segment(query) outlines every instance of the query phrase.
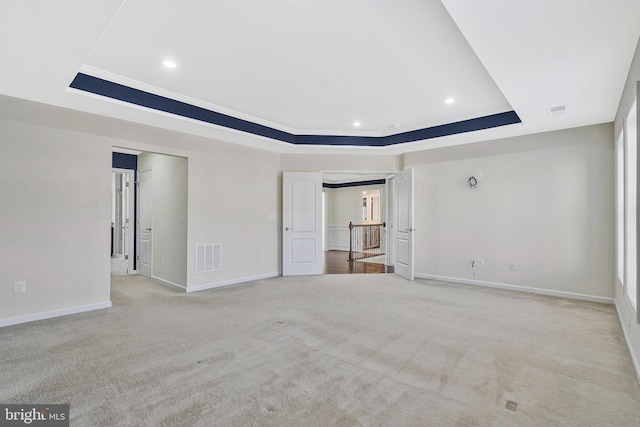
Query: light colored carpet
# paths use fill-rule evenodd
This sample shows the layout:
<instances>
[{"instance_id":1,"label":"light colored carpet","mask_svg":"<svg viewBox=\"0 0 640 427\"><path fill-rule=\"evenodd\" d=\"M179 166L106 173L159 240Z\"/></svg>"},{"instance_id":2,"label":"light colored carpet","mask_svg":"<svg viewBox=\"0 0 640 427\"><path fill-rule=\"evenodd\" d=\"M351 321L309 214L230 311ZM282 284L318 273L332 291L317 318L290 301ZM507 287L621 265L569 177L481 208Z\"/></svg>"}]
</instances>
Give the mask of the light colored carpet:
<instances>
[{"instance_id":1,"label":"light colored carpet","mask_svg":"<svg viewBox=\"0 0 640 427\"><path fill-rule=\"evenodd\" d=\"M137 276L113 277L111 309L20 325L0 329L0 403L71 403L71 426L156 425L171 426L378 426L638 426L640 422L640 392L613 306L429 281L408 282L392 274L276 278L187 295Z\"/></svg>"}]
</instances>

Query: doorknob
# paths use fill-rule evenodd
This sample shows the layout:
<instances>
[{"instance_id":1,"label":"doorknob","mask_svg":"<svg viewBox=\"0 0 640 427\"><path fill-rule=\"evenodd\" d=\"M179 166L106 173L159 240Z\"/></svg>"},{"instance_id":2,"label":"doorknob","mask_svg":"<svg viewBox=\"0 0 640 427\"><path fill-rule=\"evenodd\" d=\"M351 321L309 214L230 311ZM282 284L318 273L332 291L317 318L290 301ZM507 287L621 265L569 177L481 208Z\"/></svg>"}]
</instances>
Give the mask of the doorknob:
<instances>
[{"instance_id":1,"label":"doorknob","mask_svg":"<svg viewBox=\"0 0 640 427\"><path fill-rule=\"evenodd\" d=\"M153 229L149 228L144 229L147 231L151 231Z\"/></svg>"},{"instance_id":2,"label":"doorknob","mask_svg":"<svg viewBox=\"0 0 640 427\"><path fill-rule=\"evenodd\" d=\"M292 229L288 227L285 227L286 232L287 231L291 231Z\"/></svg>"}]
</instances>

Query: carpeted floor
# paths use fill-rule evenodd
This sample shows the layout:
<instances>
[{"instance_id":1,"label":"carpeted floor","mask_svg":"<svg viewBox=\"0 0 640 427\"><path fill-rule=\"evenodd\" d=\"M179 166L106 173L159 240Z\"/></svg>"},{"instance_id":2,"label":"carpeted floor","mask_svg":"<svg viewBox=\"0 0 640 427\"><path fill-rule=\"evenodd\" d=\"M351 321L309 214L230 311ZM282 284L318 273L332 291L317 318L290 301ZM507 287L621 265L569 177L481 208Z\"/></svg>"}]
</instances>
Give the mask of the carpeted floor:
<instances>
[{"instance_id":1,"label":"carpeted floor","mask_svg":"<svg viewBox=\"0 0 640 427\"><path fill-rule=\"evenodd\" d=\"M613 306L534 295L429 281L408 282L392 274L276 278L187 295L137 276L113 277L111 309L20 325L0 328L0 403L71 403L71 426L215 426L640 426L640 390Z\"/></svg>"}]
</instances>

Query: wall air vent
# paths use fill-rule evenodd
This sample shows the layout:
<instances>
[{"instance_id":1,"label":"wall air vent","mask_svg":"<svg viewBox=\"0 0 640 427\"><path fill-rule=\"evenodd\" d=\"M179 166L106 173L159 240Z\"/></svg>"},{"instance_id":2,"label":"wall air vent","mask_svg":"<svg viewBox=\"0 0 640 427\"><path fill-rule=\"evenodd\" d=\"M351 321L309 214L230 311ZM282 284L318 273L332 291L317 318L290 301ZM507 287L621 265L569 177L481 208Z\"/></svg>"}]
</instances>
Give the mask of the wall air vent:
<instances>
[{"instance_id":1,"label":"wall air vent","mask_svg":"<svg viewBox=\"0 0 640 427\"><path fill-rule=\"evenodd\" d=\"M201 273L221 270L221 244L204 244L202 245L196 245L196 264L195 273Z\"/></svg>"},{"instance_id":2,"label":"wall air vent","mask_svg":"<svg viewBox=\"0 0 640 427\"><path fill-rule=\"evenodd\" d=\"M566 105L558 105L560 106L556 106L547 108L547 111L550 116L554 116L566 113L568 106Z\"/></svg>"}]
</instances>

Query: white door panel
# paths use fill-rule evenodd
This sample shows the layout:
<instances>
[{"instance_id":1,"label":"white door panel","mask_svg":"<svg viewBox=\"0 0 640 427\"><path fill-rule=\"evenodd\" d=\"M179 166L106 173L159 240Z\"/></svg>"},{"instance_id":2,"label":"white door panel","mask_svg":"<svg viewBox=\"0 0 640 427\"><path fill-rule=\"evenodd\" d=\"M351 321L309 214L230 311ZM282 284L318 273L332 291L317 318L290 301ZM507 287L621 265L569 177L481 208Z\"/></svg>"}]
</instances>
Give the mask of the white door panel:
<instances>
[{"instance_id":1,"label":"white door panel","mask_svg":"<svg viewBox=\"0 0 640 427\"><path fill-rule=\"evenodd\" d=\"M413 201L413 169L409 169L395 174L395 194L397 221L397 226L395 232L396 262L394 268L395 273L410 280L414 280L414 255L413 226L414 222Z\"/></svg>"},{"instance_id":2,"label":"white door panel","mask_svg":"<svg viewBox=\"0 0 640 427\"><path fill-rule=\"evenodd\" d=\"M322 274L322 174L313 172L283 172L283 276Z\"/></svg>"},{"instance_id":3,"label":"white door panel","mask_svg":"<svg viewBox=\"0 0 640 427\"><path fill-rule=\"evenodd\" d=\"M316 232L316 221L317 217L316 212L318 208L316 201L316 182L312 179L300 178L292 180L290 185L291 193L291 219L290 226L297 232Z\"/></svg>"}]
</instances>

